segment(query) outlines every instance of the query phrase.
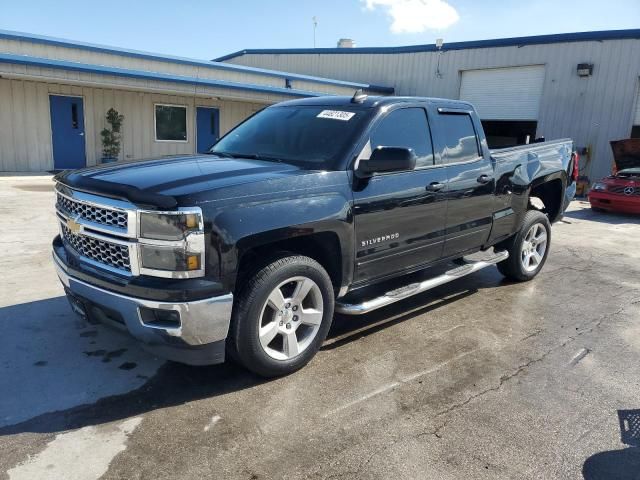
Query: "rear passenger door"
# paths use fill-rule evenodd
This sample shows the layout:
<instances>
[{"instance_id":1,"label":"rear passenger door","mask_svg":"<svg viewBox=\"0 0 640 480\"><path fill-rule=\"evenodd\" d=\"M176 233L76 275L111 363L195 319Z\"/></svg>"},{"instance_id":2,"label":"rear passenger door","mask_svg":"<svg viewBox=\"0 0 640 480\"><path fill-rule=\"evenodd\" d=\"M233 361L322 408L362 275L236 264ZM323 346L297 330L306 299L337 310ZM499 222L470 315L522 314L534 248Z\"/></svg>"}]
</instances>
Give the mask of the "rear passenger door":
<instances>
[{"instance_id":1,"label":"rear passenger door","mask_svg":"<svg viewBox=\"0 0 640 480\"><path fill-rule=\"evenodd\" d=\"M487 240L491 230L495 198L495 187L494 170L489 152L484 152L480 140L481 125L476 125L475 117L471 111L447 108L437 108L438 148L439 154L445 167L448 181L447 186L447 213L445 239L443 256L448 257L474 250L483 245Z\"/></svg>"},{"instance_id":2,"label":"rear passenger door","mask_svg":"<svg viewBox=\"0 0 640 480\"><path fill-rule=\"evenodd\" d=\"M365 161L370 157L371 151L379 146L387 146L412 148L417 156L416 170L379 174L364 180L359 180L354 190L354 202L356 245L356 282L363 282L391 275L400 271L406 271L439 259L442 255L446 209L444 194L446 183L445 169L435 164L430 130L425 109L421 105L392 109L375 122L368 137L368 141L359 156L358 161Z\"/></svg>"}]
</instances>

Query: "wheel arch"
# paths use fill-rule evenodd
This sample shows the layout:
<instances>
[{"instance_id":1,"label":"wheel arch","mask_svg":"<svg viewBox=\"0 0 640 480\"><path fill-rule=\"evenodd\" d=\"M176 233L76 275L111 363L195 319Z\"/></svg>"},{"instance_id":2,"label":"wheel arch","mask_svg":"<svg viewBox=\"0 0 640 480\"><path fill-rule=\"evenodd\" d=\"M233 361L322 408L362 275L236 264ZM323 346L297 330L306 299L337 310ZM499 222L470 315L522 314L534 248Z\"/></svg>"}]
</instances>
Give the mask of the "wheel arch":
<instances>
[{"instance_id":1,"label":"wheel arch","mask_svg":"<svg viewBox=\"0 0 640 480\"><path fill-rule=\"evenodd\" d=\"M564 198L567 182L567 177L566 172L562 171L536 179L532 182L529 191L529 205L528 209L538 209L547 215L552 224L562 218L564 203ZM540 206L535 204L531 199L537 199L543 204Z\"/></svg>"},{"instance_id":2,"label":"wheel arch","mask_svg":"<svg viewBox=\"0 0 640 480\"><path fill-rule=\"evenodd\" d=\"M344 257L343 244L335 231L321 231L307 234L279 236L272 235L268 236L262 236L258 239L248 240L239 244L237 273L234 284L234 291L258 268L283 253L288 253L307 256L318 262L328 272L336 293L348 282L349 272L348 265L349 259Z\"/></svg>"}]
</instances>

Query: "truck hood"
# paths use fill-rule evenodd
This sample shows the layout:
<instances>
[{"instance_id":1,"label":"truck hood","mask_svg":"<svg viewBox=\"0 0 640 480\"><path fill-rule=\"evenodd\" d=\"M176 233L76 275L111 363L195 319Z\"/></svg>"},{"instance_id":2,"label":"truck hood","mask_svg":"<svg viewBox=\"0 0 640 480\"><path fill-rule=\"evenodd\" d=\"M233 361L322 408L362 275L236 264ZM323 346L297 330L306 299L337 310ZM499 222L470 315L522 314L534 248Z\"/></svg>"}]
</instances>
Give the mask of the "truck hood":
<instances>
[{"instance_id":1,"label":"truck hood","mask_svg":"<svg viewBox=\"0 0 640 480\"><path fill-rule=\"evenodd\" d=\"M611 141L610 143L613 153L616 166L616 171L635 168L640 168L640 139L635 138L633 139L628 139L615 141Z\"/></svg>"},{"instance_id":2,"label":"truck hood","mask_svg":"<svg viewBox=\"0 0 640 480\"><path fill-rule=\"evenodd\" d=\"M64 172L56 176L56 180L70 188L112 197L125 199L139 205L160 208L175 208L179 203L178 198L205 191L242 184L247 184L303 174L310 172L289 164L249 159L237 159L223 158L212 155L190 155L140 161L134 161L103 165L80 170Z\"/></svg>"}]
</instances>

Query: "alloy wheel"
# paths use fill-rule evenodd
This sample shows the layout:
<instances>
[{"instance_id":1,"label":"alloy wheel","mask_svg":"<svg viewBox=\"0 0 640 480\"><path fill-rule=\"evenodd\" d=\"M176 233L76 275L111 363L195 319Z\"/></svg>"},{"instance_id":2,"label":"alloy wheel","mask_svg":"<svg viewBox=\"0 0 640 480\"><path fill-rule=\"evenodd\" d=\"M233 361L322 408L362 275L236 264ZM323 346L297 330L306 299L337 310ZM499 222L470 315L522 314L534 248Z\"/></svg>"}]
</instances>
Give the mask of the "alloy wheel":
<instances>
[{"instance_id":1,"label":"alloy wheel","mask_svg":"<svg viewBox=\"0 0 640 480\"><path fill-rule=\"evenodd\" d=\"M289 360L299 355L309 347L317 335L323 319L323 299L321 291L318 285L308 277L298 276L287 279L271 291L261 310L258 333L261 346L266 354L277 360Z\"/></svg>"},{"instance_id":2,"label":"alloy wheel","mask_svg":"<svg viewBox=\"0 0 640 480\"><path fill-rule=\"evenodd\" d=\"M530 272L535 271L539 266L544 258L547 247L548 239L547 231L543 224L537 223L530 227L522 243L521 252L521 264L525 271Z\"/></svg>"}]
</instances>

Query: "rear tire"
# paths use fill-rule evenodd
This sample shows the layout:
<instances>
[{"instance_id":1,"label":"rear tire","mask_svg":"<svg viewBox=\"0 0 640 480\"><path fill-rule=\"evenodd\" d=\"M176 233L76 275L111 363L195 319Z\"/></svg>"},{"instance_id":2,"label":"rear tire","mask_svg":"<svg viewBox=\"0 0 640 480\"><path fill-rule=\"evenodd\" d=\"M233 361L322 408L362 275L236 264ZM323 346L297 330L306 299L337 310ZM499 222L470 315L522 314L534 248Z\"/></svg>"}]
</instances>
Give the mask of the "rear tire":
<instances>
[{"instance_id":1,"label":"rear tire","mask_svg":"<svg viewBox=\"0 0 640 480\"><path fill-rule=\"evenodd\" d=\"M332 322L334 307L334 290L329 275L319 263L309 257L283 254L260 269L253 275L237 296L233 311L227 345L231 356L248 370L265 377L275 377L289 374L305 366L317 352L325 339Z\"/></svg>"},{"instance_id":2,"label":"rear tire","mask_svg":"<svg viewBox=\"0 0 640 480\"><path fill-rule=\"evenodd\" d=\"M497 264L498 270L506 277L512 280L521 282L531 280L539 273L547 259L551 238L551 225L546 215L536 210L531 210L526 213L518 233L501 245L509 252L509 258Z\"/></svg>"}]
</instances>

